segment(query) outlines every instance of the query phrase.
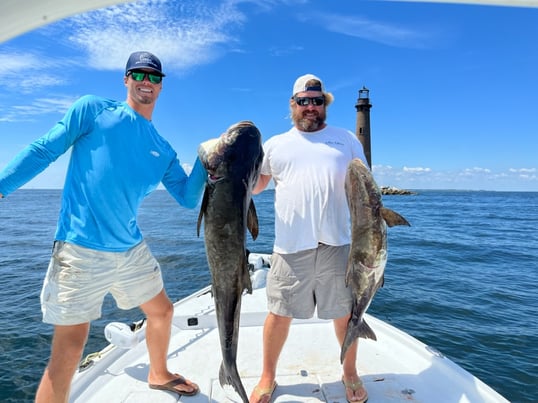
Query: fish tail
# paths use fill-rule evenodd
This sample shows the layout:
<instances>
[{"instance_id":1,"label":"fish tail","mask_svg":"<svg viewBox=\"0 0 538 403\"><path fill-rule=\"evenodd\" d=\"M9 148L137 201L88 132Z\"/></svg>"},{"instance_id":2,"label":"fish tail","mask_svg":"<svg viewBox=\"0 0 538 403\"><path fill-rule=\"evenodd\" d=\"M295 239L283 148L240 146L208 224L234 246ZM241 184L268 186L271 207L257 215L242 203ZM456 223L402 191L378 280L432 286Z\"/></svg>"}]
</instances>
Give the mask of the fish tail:
<instances>
[{"instance_id":1,"label":"fish tail","mask_svg":"<svg viewBox=\"0 0 538 403\"><path fill-rule=\"evenodd\" d=\"M242 399L243 403L248 403L249 400L235 365L233 365L228 368L227 369L223 361L220 366L219 375L219 381L221 386L224 387L224 385L231 385Z\"/></svg>"},{"instance_id":2,"label":"fish tail","mask_svg":"<svg viewBox=\"0 0 538 403\"><path fill-rule=\"evenodd\" d=\"M363 318L362 322L359 327L359 337L372 340L377 341L377 338L372 328L368 325L364 319Z\"/></svg>"},{"instance_id":3,"label":"fish tail","mask_svg":"<svg viewBox=\"0 0 538 403\"><path fill-rule=\"evenodd\" d=\"M343 363L347 351L352 344L359 337L367 339L371 339L377 341L377 338L372 328L368 325L364 319L357 325L355 324L351 320L349 321L344 341L342 344L340 359L340 362Z\"/></svg>"}]
</instances>

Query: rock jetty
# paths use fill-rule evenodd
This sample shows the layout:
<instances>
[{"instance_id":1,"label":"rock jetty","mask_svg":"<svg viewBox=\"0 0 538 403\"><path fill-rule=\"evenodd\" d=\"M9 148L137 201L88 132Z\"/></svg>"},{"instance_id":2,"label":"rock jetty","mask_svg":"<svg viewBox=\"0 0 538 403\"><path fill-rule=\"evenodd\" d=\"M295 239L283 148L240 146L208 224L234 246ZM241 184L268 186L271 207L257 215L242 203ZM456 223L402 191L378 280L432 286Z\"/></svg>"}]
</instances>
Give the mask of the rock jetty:
<instances>
[{"instance_id":1,"label":"rock jetty","mask_svg":"<svg viewBox=\"0 0 538 403\"><path fill-rule=\"evenodd\" d=\"M383 186L380 188L382 195L413 195L417 193L415 192L403 189L399 189L395 187L387 186Z\"/></svg>"}]
</instances>

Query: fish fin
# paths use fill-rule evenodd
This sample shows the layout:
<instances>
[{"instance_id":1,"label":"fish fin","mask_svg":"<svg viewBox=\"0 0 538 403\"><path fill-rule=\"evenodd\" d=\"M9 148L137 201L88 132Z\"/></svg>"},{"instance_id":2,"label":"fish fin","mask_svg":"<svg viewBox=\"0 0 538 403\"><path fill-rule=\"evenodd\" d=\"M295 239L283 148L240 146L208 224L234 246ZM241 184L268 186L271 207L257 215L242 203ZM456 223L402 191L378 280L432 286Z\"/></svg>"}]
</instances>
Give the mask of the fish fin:
<instances>
[{"instance_id":1,"label":"fish fin","mask_svg":"<svg viewBox=\"0 0 538 403\"><path fill-rule=\"evenodd\" d=\"M219 382L221 386L228 385L226 384L231 384L227 375L225 367L223 362L222 361L220 366L219 373Z\"/></svg>"},{"instance_id":2,"label":"fish fin","mask_svg":"<svg viewBox=\"0 0 538 403\"><path fill-rule=\"evenodd\" d=\"M234 362L234 366L230 369L232 373L231 374L227 372L225 366L224 362L222 362L220 367L219 374L219 382L222 388L226 385L231 385L241 398L242 402L248 402L248 398L245 391L236 367Z\"/></svg>"},{"instance_id":3,"label":"fish fin","mask_svg":"<svg viewBox=\"0 0 538 403\"><path fill-rule=\"evenodd\" d=\"M381 209L381 214L386 223L389 227L392 227L398 225L403 225L410 226L410 223L402 216L396 212L390 209L383 207Z\"/></svg>"},{"instance_id":4,"label":"fish fin","mask_svg":"<svg viewBox=\"0 0 538 403\"><path fill-rule=\"evenodd\" d=\"M353 316L348 323L346 334L341 348L341 352L340 359L341 363L343 363L344 358L349 348L354 341L359 337L372 340L377 341L377 338L374 331L370 327L363 318L359 324L355 325L357 323L357 319L353 319Z\"/></svg>"},{"instance_id":5,"label":"fish fin","mask_svg":"<svg viewBox=\"0 0 538 403\"><path fill-rule=\"evenodd\" d=\"M257 215L255 206L253 201L251 198L250 202L249 207L247 214L247 227L252 236L253 240L256 240L257 237L259 232L259 228Z\"/></svg>"},{"instance_id":6,"label":"fish fin","mask_svg":"<svg viewBox=\"0 0 538 403\"><path fill-rule=\"evenodd\" d=\"M207 189L205 189L199 214L197 222L197 235L199 238L202 220L208 204L208 194Z\"/></svg>"},{"instance_id":7,"label":"fish fin","mask_svg":"<svg viewBox=\"0 0 538 403\"><path fill-rule=\"evenodd\" d=\"M372 328L368 325L364 319L363 319L361 324L359 325L359 329L358 331L359 337L367 339L369 339L377 341L377 338Z\"/></svg>"}]
</instances>

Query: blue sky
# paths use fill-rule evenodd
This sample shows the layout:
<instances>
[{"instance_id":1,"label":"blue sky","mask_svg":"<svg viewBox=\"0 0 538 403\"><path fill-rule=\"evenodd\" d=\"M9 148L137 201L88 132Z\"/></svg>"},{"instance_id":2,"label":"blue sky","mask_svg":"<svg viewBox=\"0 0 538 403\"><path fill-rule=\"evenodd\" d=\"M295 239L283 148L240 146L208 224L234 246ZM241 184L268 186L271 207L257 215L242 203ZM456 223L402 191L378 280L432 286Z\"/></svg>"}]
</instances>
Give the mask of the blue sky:
<instances>
[{"instance_id":1,"label":"blue sky","mask_svg":"<svg viewBox=\"0 0 538 403\"><path fill-rule=\"evenodd\" d=\"M131 51L148 50L159 56L167 73L153 118L158 131L176 148L181 161L187 168L194 162L199 143L216 136L238 120L253 120L265 140L290 128L288 101L295 78L308 72L320 76L336 101L328 108L328 123L355 131L357 93L364 85L370 90L373 170L378 184L414 189L538 190L538 44L538 8L352 0L177 0L161 1L151 0L124 4L79 15L41 28L0 44L1 81L3 89L0 95L0 166L4 166L21 148L43 134L59 119L74 100L87 93L124 101L123 68ZM61 188L68 159L65 155L27 185L31 188Z\"/></svg>"}]
</instances>

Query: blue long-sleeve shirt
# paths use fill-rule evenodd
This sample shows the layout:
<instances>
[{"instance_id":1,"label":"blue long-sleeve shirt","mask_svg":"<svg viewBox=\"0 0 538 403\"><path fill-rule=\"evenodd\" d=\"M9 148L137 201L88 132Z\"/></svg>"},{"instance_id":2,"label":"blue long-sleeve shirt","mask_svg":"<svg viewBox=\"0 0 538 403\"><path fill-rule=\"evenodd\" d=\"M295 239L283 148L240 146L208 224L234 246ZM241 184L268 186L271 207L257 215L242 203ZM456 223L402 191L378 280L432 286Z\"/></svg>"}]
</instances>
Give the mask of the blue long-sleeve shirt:
<instances>
[{"instance_id":1,"label":"blue long-sleeve shirt","mask_svg":"<svg viewBox=\"0 0 538 403\"><path fill-rule=\"evenodd\" d=\"M29 181L70 148L72 148L70 160L65 182L55 239L74 243L89 248L105 251L125 251L142 241L142 235L137 223L137 213L142 200L161 183L182 206L192 208L197 205L203 191L207 174L200 161L196 161L189 177L181 166L176 153L167 141L159 135L151 122L136 112L125 103L88 95L75 102L63 118L48 133L25 148L0 172L0 193L6 196Z\"/></svg>"}]
</instances>

